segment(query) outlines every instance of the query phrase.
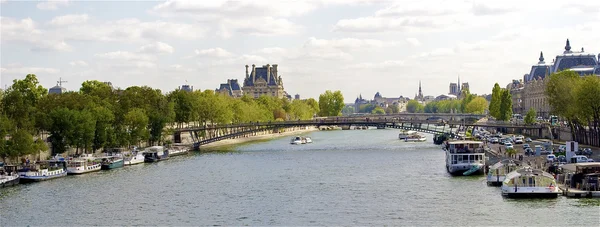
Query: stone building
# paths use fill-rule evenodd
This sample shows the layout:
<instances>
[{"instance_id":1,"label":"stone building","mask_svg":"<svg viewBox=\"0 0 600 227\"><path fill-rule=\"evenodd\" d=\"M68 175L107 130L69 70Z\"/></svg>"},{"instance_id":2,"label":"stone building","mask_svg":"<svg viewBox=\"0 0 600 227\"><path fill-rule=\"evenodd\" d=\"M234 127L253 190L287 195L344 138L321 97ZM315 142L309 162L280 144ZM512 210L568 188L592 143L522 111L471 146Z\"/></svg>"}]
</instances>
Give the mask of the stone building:
<instances>
[{"instance_id":1,"label":"stone building","mask_svg":"<svg viewBox=\"0 0 600 227\"><path fill-rule=\"evenodd\" d=\"M514 80L509 85L508 83L507 88L510 92L512 100L512 110L513 114L522 114L522 115L528 110L524 109L523 102L523 93L524 85L522 80Z\"/></svg>"},{"instance_id":2,"label":"stone building","mask_svg":"<svg viewBox=\"0 0 600 227\"><path fill-rule=\"evenodd\" d=\"M469 90L469 86L468 82L462 83L461 85L460 81L460 77L458 77L458 79L457 83L450 83L449 88L449 95L453 95L457 97L461 97L463 89L464 90Z\"/></svg>"},{"instance_id":3,"label":"stone building","mask_svg":"<svg viewBox=\"0 0 600 227\"><path fill-rule=\"evenodd\" d=\"M424 96L422 92L421 81L419 81L418 93L416 94L414 99L422 103L426 100L425 99Z\"/></svg>"},{"instance_id":4,"label":"stone building","mask_svg":"<svg viewBox=\"0 0 600 227\"><path fill-rule=\"evenodd\" d=\"M251 72L248 71L249 66L246 64L246 74L243 85L242 90L244 94L256 98L260 97L261 95L272 96L280 98L287 97L291 97L284 92L283 82L278 72L277 63L272 66L268 64L261 67L256 67L253 63Z\"/></svg>"},{"instance_id":5,"label":"stone building","mask_svg":"<svg viewBox=\"0 0 600 227\"><path fill-rule=\"evenodd\" d=\"M222 83L219 88L215 90L218 93L224 94L232 97L237 98L242 97L242 91L240 87L237 79L229 79L228 78L227 83Z\"/></svg>"},{"instance_id":6,"label":"stone building","mask_svg":"<svg viewBox=\"0 0 600 227\"><path fill-rule=\"evenodd\" d=\"M383 97L378 91L375 95L373 100L369 100L363 99L362 95L360 95L356 99L354 105L355 112L357 113L360 111L360 107L363 105L367 104L371 104L379 106L385 109L389 106L393 105L398 106L399 110L399 112L403 112L406 111L406 105L410 99L411 98L401 96L399 97L395 97L391 98Z\"/></svg>"}]
</instances>

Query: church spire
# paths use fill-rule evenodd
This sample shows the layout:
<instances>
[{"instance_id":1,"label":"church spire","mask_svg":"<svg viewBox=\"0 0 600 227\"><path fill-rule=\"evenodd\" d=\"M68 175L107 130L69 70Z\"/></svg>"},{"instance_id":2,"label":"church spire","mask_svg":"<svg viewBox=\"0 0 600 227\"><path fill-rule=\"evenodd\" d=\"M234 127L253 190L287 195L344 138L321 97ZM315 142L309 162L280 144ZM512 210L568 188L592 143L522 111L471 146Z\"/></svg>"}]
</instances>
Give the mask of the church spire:
<instances>
[{"instance_id":1,"label":"church spire","mask_svg":"<svg viewBox=\"0 0 600 227\"><path fill-rule=\"evenodd\" d=\"M539 60L539 64L544 64L545 63L544 60L543 53L541 50Z\"/></svg>"},{"instance_id":2,"label":"church spire","mask_svg":"<svg viewBox=\"0 0 600 227\"><path fill-rule=\"evenodd\" d=\"M565 53L568 53L572 51L570 51L571 49L570 43L569 39L566 40Z\"/></svg>"}]
</instances>

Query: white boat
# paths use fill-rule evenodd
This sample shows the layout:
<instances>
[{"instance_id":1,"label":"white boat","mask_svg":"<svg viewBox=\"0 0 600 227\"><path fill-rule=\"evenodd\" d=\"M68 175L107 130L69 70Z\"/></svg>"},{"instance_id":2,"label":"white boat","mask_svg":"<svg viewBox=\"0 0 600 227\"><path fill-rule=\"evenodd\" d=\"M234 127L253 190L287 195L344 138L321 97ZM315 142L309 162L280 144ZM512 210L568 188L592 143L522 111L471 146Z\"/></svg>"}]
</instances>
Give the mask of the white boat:
<instances>
[{"instance_id":1,"label":"white boat","mask_svg":"<svg viewBox=\"0 0 600 227\"><path fill-rule=\"evenodd\" d=\"M101 162L98 162L94 160L85 158L77 158L79 159L75 159L67 161L67 174L81 174L98 171L101 170Z\"/></svg>"},{"instance_id":2,"label":"white boat","mask_svg":"<svg viewBox=\"0 0 600 227\"><path fill-rule=\"evenodd\" d=\"M459 140L454 140L450 141L447 141L443 148L446 154L446 168L449 173L455 175L461 175L483 174L484 170L485 154L483 142L479 141Z\"/></svg>"},{"instance_id":3,"label":"white boat","mask_svg":"<svg viewBox=\"0 0 600 227\"><path fill-rule=\"evenodd\" d=\"M303 140L303 138L299 136L295 136L297 137L292 138L290 143L294 145L305 144L306 142L306 140Z\"/></svg>"},{"instance_id":4,"label":"white boat","mask_svg":"<svg viewBox=\"0 0 600 227\"><path fill-rule=\"evenodd\" d=\"M0 188L7 187L15 185L19 183L19 176L17 173L17 166L11 165L4 165L4 164L0 162Z\"/></svg>"},{"instance_id":5,"label":"white boat","mask_svg":"<svg viewBox=\"0 0 600 227\"><path fill-rule=\"evenodd\" d=\"M412 131L402 130L399 134L399 136L398 136L400 140L404 140L410 136L413 135L417 134L417 132L416 131Z\"/></svg>"},{"instance_id":6,"label":"white boat","mask_svg":"<svg viewBox=\"0 0 600 227\"><path fill-rule=\"evenodd\" d=\"M47 180L60 177L63 177L67 175L66 166L66 162L63 157L58 160L49 160L40 162L40 164L36 164L24 167L18 171L20 179L20 182L34 182Z\"/></svg>"},{"instance_id":7,"label":"white boat","mask_svg":"<svg viewBox=\"0 0 600 227\"><path fill-rule=\"evenodd\" d=\"M527 167L513 171L506 175L506 178L503 182L501 189L502 195L511 198L556 198L561 193L557 185L553 175L544 171L528 167Z\"/></svg>"},{"instance_id":8,"label":"white boat","mask_svg":"<svg viewBox=\"0 0 600 227\"><path fill-rule=\"evenodd\" d=\"M419 134L414 134L410 135L403 140L406 142L422 142L426 141L426 137Z\"/></svg>"},{"instance_id":9,"label":"white boat","mask_svg":"<svg viewBox=\"0 0 600 227\"><path fill-rule=\"evenodd\" d=\"M137 164L144 163L144 158L145 160L144 154L141 152L137 152L133 153L129 156L125 158L125 160L124 164L127 165L133 165Z\"/></svg>"},{"instance_id":10,"label":"white boat","mask_svg":"<svg viewBox=\"0 0 600 227\"><path fill-rule=\"evenodd\" d=\"M169 156L174 156L186 154L189 150L187 147L182 147L176 146L169 149Z\"/></svg>"},{"instance_id":11,"label":"white boat","mask_svg":"<svg viewBox=\"0 0 600 227\"><path fill-rule=\"evenodd\" d=\"M523 167L517 161L509 159L505 159L505 160L500 161L489 167L488 173L486 179L487 177L487 184L493 186L501 186L503 181L504 181L507 174L518 169Z\"/></svg>"},{"instance_id":12,"label":"white boat","mask_svg":"<svg viewBox=\"0 0 600 227\"><path fill-rule=\"evenodd\" d=\"M161 146L152 146L154 147L150 147L146 148L144 152L145 162L149 162L148 163L161 161L169 159L169 151L163 148L165 147Z\"/></svg>"},{"instance_id":13,"label":"white boat","mask_svg":"<svg viewBox=\"0 0 600 227\"><path fill-rule=\"evenodd\" d=\"M312 143L312 139L310 137L306 137L304 138L306 142L307 143Z\"/></svg>"}]
</instances>

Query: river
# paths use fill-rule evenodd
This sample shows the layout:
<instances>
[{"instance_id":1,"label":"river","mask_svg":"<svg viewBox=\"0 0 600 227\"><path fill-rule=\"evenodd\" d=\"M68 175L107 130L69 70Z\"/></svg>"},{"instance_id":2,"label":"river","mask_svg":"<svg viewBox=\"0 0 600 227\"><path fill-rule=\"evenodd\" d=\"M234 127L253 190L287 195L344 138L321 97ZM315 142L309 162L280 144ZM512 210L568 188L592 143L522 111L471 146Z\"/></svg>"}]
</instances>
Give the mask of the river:
<instances>
[{"instance_id":1,"label":"river","mask_svg":"<svg viewBox=\"0 0 600 227\"><path fill-rule=\"evenodd\" d=\"M288 137L230 147L218 152L196 153L178 157L159 163L140 165L0 189L0 226L29 225L73 226L88 225L333 225L537 225L541 226L594 225L599 224L600 203L598 199L568 199L563 197L547 200L516 200L502 198L499 188L486 186L484 176L453 177L446 174L443 151L431 143L431 134L426 143L408 143L397 140L397 130L373 130L321 131L309 133L315 143L303 145L290 145Z\"/></svg>"}]
</instances>

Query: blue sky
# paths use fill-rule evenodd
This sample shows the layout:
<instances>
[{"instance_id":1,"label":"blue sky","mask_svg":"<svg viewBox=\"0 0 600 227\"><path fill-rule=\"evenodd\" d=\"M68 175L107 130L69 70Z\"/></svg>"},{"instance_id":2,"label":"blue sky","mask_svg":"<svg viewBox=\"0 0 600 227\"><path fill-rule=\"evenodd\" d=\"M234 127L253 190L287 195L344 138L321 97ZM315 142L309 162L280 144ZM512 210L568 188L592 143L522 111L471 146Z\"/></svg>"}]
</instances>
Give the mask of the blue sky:
<instances>
[{"instance_id":1,"label":"blue sky","mask_svg":"<svg viewBox=\"0 0 600 227\"><path fill-rule=\"evenodd\" d=\"M0 0L1 23L0 83L3 87L30 73L35 73L44 87L53 87L59 78L69 81L62 86L77 91L84 80L111 81L115 86L123 88L135 85L147 85L168 92L187 82L198 89L214 89L229 79L243 79L246 65L278 64L286 92L307 97L316 97L325 90L341 90L348 103L359 94L370 98L378 91L387 97L414 96L420 79L426 96L448 93L448 83L456 81L459 74L462 82L469 82L473 93L489 93L495 81L504 86L512 80L521 78L537 60L540 51L544 51L547 63L563 50L565 41L569 37L574 50L585 46L585 52L600 53L600 4L595 1L505 1L370 1L366 0L242 1L63 1L17 2Z\"/></svg>"}]
</instances>

